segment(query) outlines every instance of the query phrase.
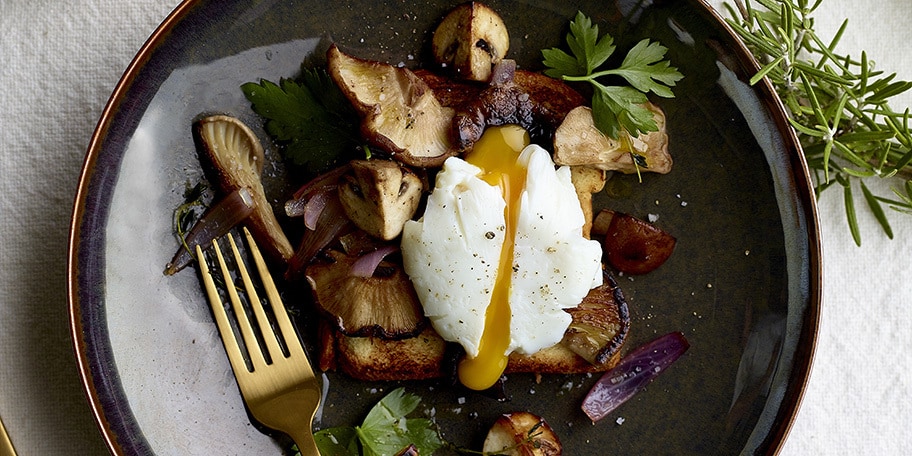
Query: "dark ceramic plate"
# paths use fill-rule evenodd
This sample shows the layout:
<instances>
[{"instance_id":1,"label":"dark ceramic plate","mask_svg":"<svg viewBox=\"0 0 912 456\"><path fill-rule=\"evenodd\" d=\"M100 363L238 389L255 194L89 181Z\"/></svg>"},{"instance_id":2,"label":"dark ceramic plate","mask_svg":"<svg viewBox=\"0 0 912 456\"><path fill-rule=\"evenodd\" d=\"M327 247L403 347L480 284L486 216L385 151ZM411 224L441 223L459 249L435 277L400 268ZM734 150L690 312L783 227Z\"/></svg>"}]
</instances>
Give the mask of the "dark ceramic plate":
<instances>
[{"instance_id":1,"label":"dark ceramic plate","mask_svg":"<svg viewBox=\"0 0 912 456\"><path fill-rule=\"evenodd\" d=\"M596 204L650 218L679 239L672 259L653 274L620 280L633 313L631 348L669 331L683 331L692 345L688 353L648 389L595 426L579 410L580 401L596 378L576 375L544 376L539 384L532 376L511 375L506 384L512 400L503 404L441 382L404 384L423 398L424 412L433 412L445 434L458 443L478 448L486 429L500 412L525 409L543 415L560 435L568 454L775 454L789 430L810 369L820 306L820 251L815 206L801 153L767 84L751 87L744 82L755 69L742 47L704 3L697 1L491 1L490 5L503 15L511 33L511 55L525 68L540 69L540 49L562 45L568 22L580 9L617 37L622 50L645 36L662 42L685 77L671 100L657 100L666 112L675 170L666 176L614 176ZM91 142L79 188L71 233L69 276L72 329L86 390L110 449L117 454L279 454L286 441L261 434L246 415L195 273L191 269L169 278L160 273L176 247L171 228L171 211L182 201L184 189L201 177L189 125L201 113L228 112L260 127L238 87L245 82L296 76L301 64L332 41L357 55L415 67L424 59L430 31L451 2L283 1L199 0L181 4L140 51L113 94ZM319 427L358 423L372 403L399 384L367 384L328 374L328 394Z\"/></svg>"}]
</instances>

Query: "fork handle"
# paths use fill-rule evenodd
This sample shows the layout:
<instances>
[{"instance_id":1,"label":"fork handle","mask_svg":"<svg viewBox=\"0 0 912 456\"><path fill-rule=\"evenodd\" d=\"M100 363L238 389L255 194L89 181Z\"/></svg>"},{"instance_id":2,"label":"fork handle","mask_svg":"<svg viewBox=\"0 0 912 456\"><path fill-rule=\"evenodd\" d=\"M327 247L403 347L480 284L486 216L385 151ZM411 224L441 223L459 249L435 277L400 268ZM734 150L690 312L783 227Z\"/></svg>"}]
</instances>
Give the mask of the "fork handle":
<instances>
[{"instance_id":1,"label":"fork handle","mask_svg":"<svg viewBox=\"0 0 912 456\"><path fill-rule=\"evenodd\" d=\"M295 442L300 452L301 456L320 456L320 453L316 445L313 433L308 427L289 434Z\"/></svg>"}]
</instances>

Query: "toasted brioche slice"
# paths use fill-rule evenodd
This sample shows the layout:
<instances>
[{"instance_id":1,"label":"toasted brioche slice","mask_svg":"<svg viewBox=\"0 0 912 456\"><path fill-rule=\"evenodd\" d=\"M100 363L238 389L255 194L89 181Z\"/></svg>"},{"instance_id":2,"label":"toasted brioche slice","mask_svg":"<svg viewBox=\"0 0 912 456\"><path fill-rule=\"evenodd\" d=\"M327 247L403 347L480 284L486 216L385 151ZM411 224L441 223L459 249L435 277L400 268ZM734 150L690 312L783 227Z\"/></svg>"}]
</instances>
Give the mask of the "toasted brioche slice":
<instances>
[{"instance_id":1,"label":"toasted brioche slice","mask_svg":"<svg viewBox=\"0 0 912 456\"><path fill-rule=\"evenodd\" d=\"M574 318L562 342L531 355L510 354L506 373L580 373L605 371L618 363L622 346L629 332L630 320L627 304L614 279L606 273L603 285L593 289L578 308L568 310ZM430 326L416 336L399 340L392 340L375 337L348 337L326 320L320 325L320 343L319 366L323 371L339 371L357 379L368 381L395 380L418 380L444 377L449 371L447 364L447 350L452 347Z\"/></svg>"}]
</instances>

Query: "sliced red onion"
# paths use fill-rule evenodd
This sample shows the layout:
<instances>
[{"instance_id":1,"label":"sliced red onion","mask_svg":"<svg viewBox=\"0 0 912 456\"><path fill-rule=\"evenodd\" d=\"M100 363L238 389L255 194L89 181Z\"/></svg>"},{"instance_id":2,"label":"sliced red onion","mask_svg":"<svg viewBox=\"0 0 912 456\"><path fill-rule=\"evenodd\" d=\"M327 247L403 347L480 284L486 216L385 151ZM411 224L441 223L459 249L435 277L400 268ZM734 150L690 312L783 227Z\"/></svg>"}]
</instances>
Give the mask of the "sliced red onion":
<instances>
[{"instance_id":1,"label":"sliced red onion","mask_svg":"<svg viewBox=\"0 0 912 456\"><path fill-rule=\"evenodd\" d=\"M305 230L298 248L290 260L288 269L285 277L292 278L299 277L309 262L332 241L352 226L336 193L332 192L332 197L327 198L325 206L316 221L313 230Z\"/></svg>"},{"instance_id":2,"label":"sliced red onion","mask_svg":"<svg viewBox=\"0 0 912 456\"><path fill-rule=\"evenodd\" d=\"M352 265L350 275L357 277L371 277L379 264L385 257L397 251L399 246L393 245L388 245L378 248L378 249L360 256Z\"/></svg>"},{"instance_id":3,"label":"sliced red onion","mask_svg":"<svg viewBox=\"0 0 912 456\"><path fill-rule=\"evenodd\" d=\"M302 186L293 194L292 199L286 202L285 207L286 214L290 217L297 217L305 215L307 204L316 194L325 192L327 185L334 188L337 184L339 179L351 166L346 164L318 176Z\"/></svg>"},{"instance_id":4,"label":"sliced red onion","mask_svg":"<svg viewBox=\"0 0 912 456\"><path fill-rule=\"evenodd\" d=\"M634 350L625 356L616 367L605 373L589 392L583 401L582 408L594 423L603 418L636 394L663 372L673 363L689 348L689 344L681 332L673 332L660 337Z\"/></svg>"},{"instance_id":5,"label":"sliced red onion","mask_svg":"<svg viewBox=\"0 0 912 456\"><path fill-rule=\"evenodd\" d=\"M191 263L195 257L191 254L197 245L207 247L213 239L223 236L231 229L249 216L253 211L256 205L247 187L242 187L213 204L203 215L184 238L184 245L181 245L170 262L166 266L164 273L168 275L173 275Z\"/></svg>"},{"instance_id":6,"label":"sliced red onion","mask_svg":"<svg viewBox=\"0 0 912 456\"><path fill-rule=\"evenodd\" d=\"M303 215L305 227L311 230L315 229L320 217L330 198L337 198L336 185L321 187L321 191L316 192L307 202L304 207Z\"/></svg>"}]
</instances>

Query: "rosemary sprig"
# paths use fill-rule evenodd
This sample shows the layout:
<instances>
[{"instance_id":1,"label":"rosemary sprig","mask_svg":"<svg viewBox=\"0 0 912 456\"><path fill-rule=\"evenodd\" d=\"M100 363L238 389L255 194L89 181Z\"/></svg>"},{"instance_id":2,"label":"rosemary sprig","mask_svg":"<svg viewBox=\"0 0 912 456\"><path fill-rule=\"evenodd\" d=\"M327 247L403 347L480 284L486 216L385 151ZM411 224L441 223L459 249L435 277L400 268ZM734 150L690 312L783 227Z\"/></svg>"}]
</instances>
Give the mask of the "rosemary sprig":
<instances>
[{"instance_id":1,"label":"rosemary sprig","mask_svg":"<svg viewBox=\"0 0 912 456\"><path fill-rule=\"evenodd\" d=\"M843 189L846 218L855 243L861 246L861 235L857 220L854 189L860 188L864 201L889 238L894 237L884 206L897 212L912 215L912 135L909 109L898 113L889 106L890 99L912 88L912 82L897 80L896 75L876 70L864 51L859 58L837 53L837 45L848 25L847 19L831 39L825 40L816 33L812 15L824 0L734 0L737 10L726 2L730 18L726 21L739 34L763 68L750 80L753 85L765 76L769 78L788 111L789 121L798 134L814 179L817 196L824 190L836 184ZM876 195L865 184L865 179L876 178L897 178L903 182L902 188L893 188L895 199Z\"/></svg>"}]
</instances>

